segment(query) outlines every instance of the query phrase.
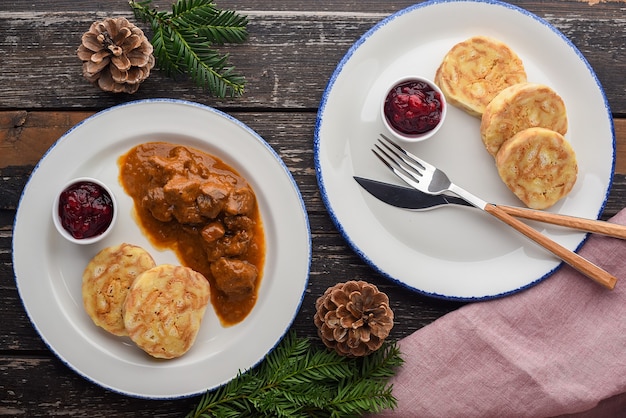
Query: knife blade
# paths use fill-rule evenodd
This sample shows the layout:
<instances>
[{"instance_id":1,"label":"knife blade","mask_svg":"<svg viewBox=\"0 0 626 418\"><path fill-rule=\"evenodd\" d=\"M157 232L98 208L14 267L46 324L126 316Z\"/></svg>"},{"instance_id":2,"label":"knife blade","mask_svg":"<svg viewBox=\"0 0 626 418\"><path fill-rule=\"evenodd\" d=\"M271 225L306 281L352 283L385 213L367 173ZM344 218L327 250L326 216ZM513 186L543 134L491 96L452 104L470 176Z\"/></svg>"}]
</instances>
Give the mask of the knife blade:
<instances>
[{"instance_id":1,"label":"knife blade","mask_svg":"<svg viewBox=\"0 0 626 418\"><path fill-rule=\"evenodd\" d=\"M368 192L379 200L396 207L413 210L426 210L449 204L468 206L473 206L459 197L446 195L430 195L415 189L356 176L352 177Z\"/></svg>"},{"instance_id":2,"label":"knife blade","mask_svg":"<svg viewBox=\"0 0 626 418\"><path fill-rule=\"evenodd\" d=\"M415 189L356 176L353 178L367 191L375 197L383 202L396 207L418 211L432 209L449 204L474 207L460 197L445 195L430 195ZM626 240L626 226L609 222L582 218L543 211L503 205L496 205L510 215L522 218L576 229L583 231L596 233Z\"/></svg>"}]
</instances>

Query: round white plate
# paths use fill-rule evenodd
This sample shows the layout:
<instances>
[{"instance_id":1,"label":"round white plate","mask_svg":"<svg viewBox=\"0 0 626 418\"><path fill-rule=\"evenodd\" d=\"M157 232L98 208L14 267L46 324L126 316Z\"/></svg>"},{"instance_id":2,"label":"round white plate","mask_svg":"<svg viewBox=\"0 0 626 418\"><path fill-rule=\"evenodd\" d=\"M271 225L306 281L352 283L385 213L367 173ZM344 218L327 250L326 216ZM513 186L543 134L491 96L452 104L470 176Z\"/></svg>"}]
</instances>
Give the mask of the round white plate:
<instances>
[{"instance_id":1,"label":"round white plate","mask_svg":"<svg viewBox=\"0 0 626 418\"><path fill-rule=\"evenodd\" d=\"M385 90L395 79L412 74L433 79L440 62L453 45L475 35L491 36L508 44L523 59L529 81L550 85L563 99L568 110L569 130L566 136L577 153L579 174L576 185L568 197L557 203L550 211L595 219L601 214L609 191L614 168L615 142L611 113L602 89L591 67L571 42L545 21L515 6L493 1L433 1L419 4L401 11L380 22L355 43L338 65L323 96L318 116L314 142L317 176L323 199L336 225L355 251L376 269L393 280L430 296L460 300L474 300L503 296L527 287L550 275L561 264L551 254L495 219L475 209L447 207L426 212L413 212L386 205L365 192L353 179L354 175L403 184L370 152L379 132L384 132L379 109ZM480 120L450 105L445 126L427 142L407 145L409 150L445 171L454 182L490 202L521 206L519 202L500 180L493 159L484 149L479 132ZM576 250L584 241L586 234L533 223L540 230L569 249Z\"/></svg>"},{"instance_id":2,"label":"round white plate","mask_svg":"<svg viewBox=\"0 0 626 418\"><path fill-rule=\"evenodd\" d=\"M38 164L24 190L18 209L14 226L13 259L18 289L29 317L42 338L56 355L78 373L101 386L130 396L161 399L189 396L220 386L258 363L278 343L290 326L300 306L308 281L311 247L308 219L298 188L282 160L264 140L241 122L215 109L193 103L174 100L148 100L128 103L101 112L79 124L59 139ZM90 259L102 248L124 242L142 246L151 252L157 263L180 263L171 251L156 251L131 217L133 203L118 182L118 158L137 144L150 141L165 141L190 146L217 156L236 170L249 181L257 196L264 225L266 244L266 259L257 303L247 318L235 326L223 328L213 310L209 307L194 345L185 355L177 359L163 361L152 358L139 349L127 338L116 337L95 326L84 311L81 293L82 272ZM55 231L50 213L54 196L69 179L81 176L94 177L108 184L116 195L120 210L115 230L103 241L95 245L79 246L67 242Z\"/></svg>"}]
</instances>

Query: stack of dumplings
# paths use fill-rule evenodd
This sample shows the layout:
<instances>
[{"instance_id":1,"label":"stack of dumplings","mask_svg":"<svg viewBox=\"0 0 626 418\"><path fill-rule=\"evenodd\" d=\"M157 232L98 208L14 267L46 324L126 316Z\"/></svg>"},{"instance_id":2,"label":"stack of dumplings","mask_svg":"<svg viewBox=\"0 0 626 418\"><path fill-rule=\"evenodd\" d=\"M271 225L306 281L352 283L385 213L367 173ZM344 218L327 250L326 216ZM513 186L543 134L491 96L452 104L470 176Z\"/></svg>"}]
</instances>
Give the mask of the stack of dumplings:
<instances>
[{"instance_id":1,"label":"stack of dumplings","mask_svg":"<svg viewBox=\"0 0 626 418\"><path fill-rule=\"evenodd\" d=\"M449 102L481 120L480 131L482 141L487 151L494 157L499 176L507 187L529 208L545 210L570 193L577 179L578 167L575 152L564 136L567 132L568 122L566 108L563 100L553 89L546 85L529 82L521 60L508 46L499 41L483 36L477 36L455 45L446 55L436 73L435 80Z\"/></svg>"},{"instance_id":2,"label":"stack of dumplings","mask_svg":"<svg viewBox=\"0 0 626 418\"><path fill-rule=\"evenodd\" d=\"M150 254L140 247L125 243L119 245L105 248L90 260L83 273L82 290L83 305L94 324L117 336L128 336L138 347L155 358L168 359L179 357L186 353L194 343L210 298L210 290L209 283L203 275L187 267L165 264L157 266Z\"/></svg>"}]
</instances>

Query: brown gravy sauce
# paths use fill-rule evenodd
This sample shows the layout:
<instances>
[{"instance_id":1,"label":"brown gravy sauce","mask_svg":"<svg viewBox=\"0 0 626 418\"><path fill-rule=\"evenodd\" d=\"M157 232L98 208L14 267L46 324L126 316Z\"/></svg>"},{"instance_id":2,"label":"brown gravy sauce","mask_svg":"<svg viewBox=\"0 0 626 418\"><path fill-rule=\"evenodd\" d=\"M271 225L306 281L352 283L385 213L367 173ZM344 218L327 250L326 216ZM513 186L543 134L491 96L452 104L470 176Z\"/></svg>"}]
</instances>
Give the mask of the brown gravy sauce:
<instances>
[{"instance_id":1,"label":"brown gravy sauce","mask_svg":"<svg viewBox=\"0 0 626 418\"><path fill-rule=\"evenodd\" d=\"M202 273L210 283L212 304L222 324L227 327L239 323L250 313L256 302L262 275L265 255L265 242L262 221L254 193L245 179L232 168L216 157L193 148L164 142L150 142L136 146L118 160L120 171L119 179L126 192L133 198L135 215L142 230L156 248L173 250L182 264Z\"/></svg>"}]
</instances>

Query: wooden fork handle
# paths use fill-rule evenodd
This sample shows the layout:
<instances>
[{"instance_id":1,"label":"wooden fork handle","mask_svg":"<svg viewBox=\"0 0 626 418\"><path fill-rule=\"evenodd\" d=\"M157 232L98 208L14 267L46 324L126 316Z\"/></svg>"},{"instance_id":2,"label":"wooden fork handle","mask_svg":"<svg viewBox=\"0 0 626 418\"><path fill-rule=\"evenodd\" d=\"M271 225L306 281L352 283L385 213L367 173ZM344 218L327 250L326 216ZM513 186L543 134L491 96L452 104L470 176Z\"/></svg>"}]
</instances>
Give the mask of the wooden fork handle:
<instances>
[{"instance_id":1,"label":"wooden fork handle","mask_svg":"<svg viewBox=\"0 0 626 418\"><path fill-rule=\"evenodd\" d=\"M539 221L576 229L605 235L622 239L626 239L626 226L603 221L587 219L571 216L557 214L536 210L500 205L496 205L501 209L510 215L521 218Z\"/></svg>"},{"instance_id":2,"label":"wooden fork handle","mask_svg":"<svg viewBox=\"0 0 626 418\"><path fill-rule=\"evenodd\" d=\"M485 211L499 219L550 251L569 265L588 277L600 284L609 289L614 289L617 278L579 255L555 242L543 234L512 216L499 206L488 204L484 208Z\"/></svg>"}]
</instances>

